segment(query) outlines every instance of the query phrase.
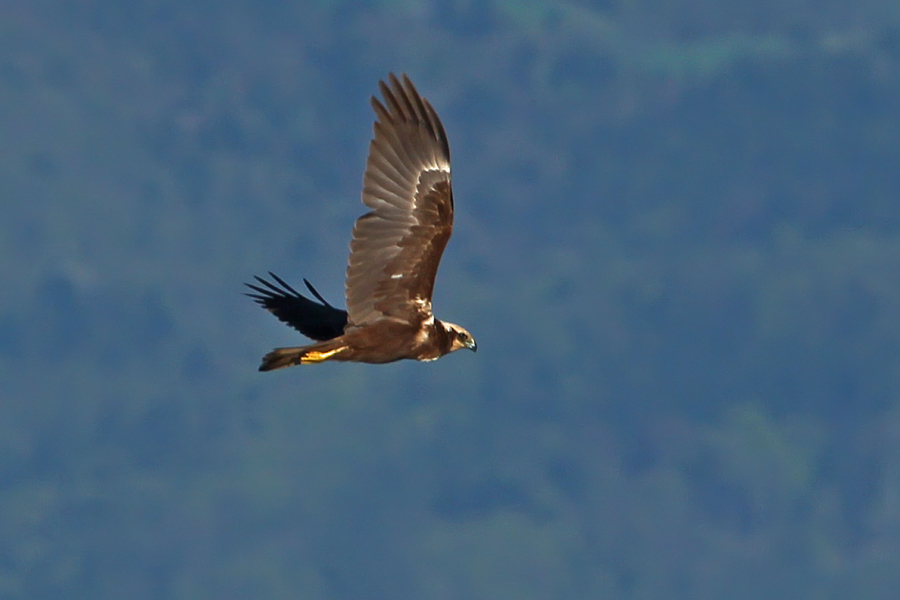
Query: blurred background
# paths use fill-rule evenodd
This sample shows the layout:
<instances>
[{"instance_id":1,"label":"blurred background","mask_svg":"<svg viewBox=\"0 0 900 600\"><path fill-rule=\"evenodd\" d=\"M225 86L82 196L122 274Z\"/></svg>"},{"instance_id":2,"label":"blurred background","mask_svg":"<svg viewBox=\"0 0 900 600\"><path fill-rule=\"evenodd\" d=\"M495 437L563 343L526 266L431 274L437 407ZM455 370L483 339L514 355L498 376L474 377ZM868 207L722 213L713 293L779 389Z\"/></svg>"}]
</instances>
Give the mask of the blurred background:
<instances>
[{"instance_id":1,"label":"blurred background","mask_svg":"<svg viewBox=\"0 0 900 600\"><path fill-rule=\"evenodd\" d=\"M900 578L900 4L890 0L320 0L5 0L0 8L0 596L12 599L329 599L895 599ZM258 374L259 359L271 348L305 341L242 295L242 283L270 269L298 287L305 276L334 304L343 303L343 277L373 116L368 99L389 71L408 73L444 119L454 156L456 227L438 278L434 311L474 332L480 352L455 354L433 364L325 365Z\"/></svg>"}]
</instances>

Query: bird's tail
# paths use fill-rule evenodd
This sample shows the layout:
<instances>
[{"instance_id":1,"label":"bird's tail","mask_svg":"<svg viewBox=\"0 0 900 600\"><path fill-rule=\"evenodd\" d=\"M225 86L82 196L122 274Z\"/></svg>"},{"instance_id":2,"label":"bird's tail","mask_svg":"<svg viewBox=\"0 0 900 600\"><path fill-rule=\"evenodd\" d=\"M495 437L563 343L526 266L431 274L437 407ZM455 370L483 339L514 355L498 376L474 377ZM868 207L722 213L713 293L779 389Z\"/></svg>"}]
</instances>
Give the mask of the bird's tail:
<instances>
[{"instance_id":1,"label":"bird's tail","mask_svg":"<svg viewBox=\"0 0 900 600\"><path fill-rule=\"evenodd\" d=\"M335 339L307 346L297 347L276 348L264 357L258 371L269 371L301 364L317 363L333 359L338 355L348 349L347 345L339 339Z\"/></svg>"}]
</instances>

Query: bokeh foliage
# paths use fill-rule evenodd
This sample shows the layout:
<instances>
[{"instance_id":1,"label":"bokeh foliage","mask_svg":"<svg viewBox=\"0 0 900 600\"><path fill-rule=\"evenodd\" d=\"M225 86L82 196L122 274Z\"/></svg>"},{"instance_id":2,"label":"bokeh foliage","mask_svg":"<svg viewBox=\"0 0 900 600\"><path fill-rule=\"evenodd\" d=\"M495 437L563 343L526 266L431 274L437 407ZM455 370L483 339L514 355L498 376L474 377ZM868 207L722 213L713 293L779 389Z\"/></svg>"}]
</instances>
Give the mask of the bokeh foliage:
<instances>
[{"instance_id":1,"label":"bokeh foliage","mask_svg":"<svg viewBox=\"0 0 900 600\"><path fill-rule=\"evenodd\" d=\"M900 12L893 1L753 2L382 0L321 2L18 0L0 4L0 342L0 598L561 598L894 598L900 586L900 169ZM263 351L300 340L241 296L240 283L270 268L294 283L306 276L337 303L372 118L366 99L388 71L407 71L445 119L454 155L457 228L440 273L435 311L475 332L481 351L427 365L325 365L262 376L254 369Z\"/></svg>"}]
</instances>

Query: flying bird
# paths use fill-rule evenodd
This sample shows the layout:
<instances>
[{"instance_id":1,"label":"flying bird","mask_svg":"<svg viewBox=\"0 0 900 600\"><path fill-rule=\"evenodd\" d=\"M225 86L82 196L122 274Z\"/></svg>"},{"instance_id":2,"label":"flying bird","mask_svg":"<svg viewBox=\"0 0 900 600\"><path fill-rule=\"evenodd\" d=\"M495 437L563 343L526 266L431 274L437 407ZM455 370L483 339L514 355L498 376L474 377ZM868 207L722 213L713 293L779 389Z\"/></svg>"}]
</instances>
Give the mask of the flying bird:
<instances>
[{"instance_id":1,"label":"flying bird","mask_svg":"<svg viewBox=\"0 0 900 600\"><path fill-rule=\"evenodd\" d=\"M270 271L272 281L256 276L256 284L245 284L254 292L247 294L277 318L318 343L296 347L276 348L265 356L258 370L267 371L302 364L332 361L387 363L403 359L431 361L462 348L477 351L475 339L461 326L439 320L432 314L432 293L440 260L452 232L454 207L451 183L450 154L446 133L432 105L422 97L405 74L399 79L390 73L388 83L378 82L384 102L372 96L371 103L376 115L363 181L362 202L371 210L356 220L353 230L345 284L347 311L331 306L306 279L304 283L315 301L303 295Z\"/></svg>"}]
</instances>

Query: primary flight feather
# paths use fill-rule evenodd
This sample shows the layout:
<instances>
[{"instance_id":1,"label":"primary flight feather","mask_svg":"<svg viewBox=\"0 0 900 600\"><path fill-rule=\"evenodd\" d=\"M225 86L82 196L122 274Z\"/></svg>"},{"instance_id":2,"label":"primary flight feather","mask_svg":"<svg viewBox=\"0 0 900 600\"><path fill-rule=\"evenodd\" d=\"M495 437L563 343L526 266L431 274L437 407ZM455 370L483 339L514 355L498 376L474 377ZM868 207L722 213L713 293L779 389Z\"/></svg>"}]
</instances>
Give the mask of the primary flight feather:
<instances>
[{"instance_id":1,"label":"primary flight feather","mask_svg":"<svg viewBox=\"0 0 900 600\"><path fill-rule=\"evenodd\" d=\"M403 359L433 360L461 348L477 349L474 338L463 327L436 319L432 312L432 293L440 259L452 233L453 213L449 146L444 128L432 106L421 96L405 74L399 79L390 73L389 82L379 82L383 102L374 97L370 100L377 117L363 181L362 202L372 210L355 221L345 283L347 311L333 307L304 279L306 286L318 302L308 299L270 271L275 284L256 276L259 285L245 284L254 291L248 295L281 320L318 343L305 346L275 349L264 357L259 369L265 371L301 364L334 361L385 363Z\"/></svg>"}]
</instances>

